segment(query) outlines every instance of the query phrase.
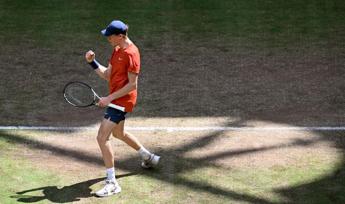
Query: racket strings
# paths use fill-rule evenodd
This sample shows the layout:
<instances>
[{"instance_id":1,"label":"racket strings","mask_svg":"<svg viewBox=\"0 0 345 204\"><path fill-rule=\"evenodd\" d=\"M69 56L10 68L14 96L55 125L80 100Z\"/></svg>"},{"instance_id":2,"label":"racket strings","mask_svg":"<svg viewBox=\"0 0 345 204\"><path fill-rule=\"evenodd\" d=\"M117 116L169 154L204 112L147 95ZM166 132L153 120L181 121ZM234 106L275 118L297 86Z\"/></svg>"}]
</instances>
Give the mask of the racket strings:
<instances>
[{"instance_id":1,"label":"racket strings","mask_svg":"<svg viewBox=\"0 0 345 204\"><path fill-rule=\"evenodd\" d=\"M96 97L90 87L80 83L72 83L65 87L64 96L68 102L75 106L80 106L80 107L93 105L92 104L95 102Z\"/></svg>"}]
</instances>

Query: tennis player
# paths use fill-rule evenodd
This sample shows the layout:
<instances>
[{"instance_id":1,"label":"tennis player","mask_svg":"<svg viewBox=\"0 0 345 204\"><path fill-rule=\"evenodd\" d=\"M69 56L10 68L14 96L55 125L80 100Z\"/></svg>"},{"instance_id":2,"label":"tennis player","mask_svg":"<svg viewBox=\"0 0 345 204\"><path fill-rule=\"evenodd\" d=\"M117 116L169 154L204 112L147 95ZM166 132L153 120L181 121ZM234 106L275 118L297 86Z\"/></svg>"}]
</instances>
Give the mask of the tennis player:
<instances>
[{"instance_id":1,"label":"tennis player","mask_svg":"<svg viewBox=\"0 0 345 204\"><path fill-rule=\"evenodd\" d=\"M151 168L158 164L160 157L148 151L139 141L136 137L124 130L125 116L127 112L132 112L137 100L137 95L138 77L140 70L140 54L138 49L134 43L129 38L127 34L128 30L128 26L120 20L114 20L101 32L108 40L111 45L114 49L107 67L101 65L95 58L95 53L91 50L85 53L86 60L100 77L108 81L110 95L100 98L98 105L105 108L110 103L112 103L125 108L125 112L109 107L108 106L98 132L97 139L102 155L106 169L106 177L105 186L95 193L99 197L109 196L121 192L121 188L116 179L115 174L113 149L110 140L110 134L121 140L137 151L142 160L141 166L144 168Z\"/></svg>"}]
</instances>

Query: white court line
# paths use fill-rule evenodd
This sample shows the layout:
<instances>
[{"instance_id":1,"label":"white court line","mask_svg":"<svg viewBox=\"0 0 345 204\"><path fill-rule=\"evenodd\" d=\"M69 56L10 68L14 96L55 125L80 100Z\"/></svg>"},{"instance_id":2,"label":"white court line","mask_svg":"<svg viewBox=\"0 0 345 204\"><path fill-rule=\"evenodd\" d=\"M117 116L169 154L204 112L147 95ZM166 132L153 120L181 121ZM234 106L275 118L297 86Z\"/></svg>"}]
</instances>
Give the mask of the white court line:
<instances>
[{"instance_id":1,"label":"white court line","mask_svg":"<svg viewBox=\"0 0 345 204\"><path fill-rule=\"evenodd\" d=\"M290 130L297 131L345 131L345 126L314 126L308 127L288 126L290 127L282 126L274 126L252 127L236 127L214 126L192 127L157 127L125 127L126 130L133 131L156 131L179 132L186 132L209 131L286 131ZM58 127L52 126L0 126L0 130L29 130L66 131L72 131L93 130L97 130L99 127L86 127L88 126L80 127L62 127L56 126Z\"/></svg>"}]
</instances>

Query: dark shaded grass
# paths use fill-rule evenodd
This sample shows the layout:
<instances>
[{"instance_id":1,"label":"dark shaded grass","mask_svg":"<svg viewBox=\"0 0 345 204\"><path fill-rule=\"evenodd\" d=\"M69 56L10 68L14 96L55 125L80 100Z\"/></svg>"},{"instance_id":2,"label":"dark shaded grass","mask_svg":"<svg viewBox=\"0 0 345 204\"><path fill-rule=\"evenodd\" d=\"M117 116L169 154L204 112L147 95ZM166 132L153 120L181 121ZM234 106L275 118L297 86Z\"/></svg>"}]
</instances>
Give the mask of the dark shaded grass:
<instances>
[{"instance_id":1,"label":"dark shaded grass","mask_svg":"<svg viewBox=\"0 0 345 204\"><path fill-rule=\"evenodd\" d=\"M243 121L252 120L271 121L277 123L287 123L291 125L343 125L345 120L344 72L345 40L345 2L340 0L290 1L279 0L275 1L193 1L100 1L14 1L2 0L0 4L0 41L2 45L0 52L0 125L88 125L98 121L103 111L96 108L83 110L71 108L63 101L61 92L64 84L72 80L84 80L94 85L99 92L106 94L106 85L96 78L86 65L83 58L84 52L91 48L95 50L100 61L105 64L112 50L99 32L114 18L122 19L130 25L130 36L141 49L143 66L139 89L140 99L134 116L151 117L206 117L219 116L240 117ZM276 191L288 197L289 203L343 203L344 165L342 161L338 171L332 175L309 183ZM205 183L191 183L181 179L173 181L178 185L190 186L201 191L210 188ZM49 148L65 156L71 152L37 143L34 148ZM213 193L233 197L242 197L236 193L213 189ZM15 143L30 142L23 138L5 134L7 140L16 140ZM87 162L95 158L79 158L79 152L72 152L71 155ZM189 160L175 165L181 170L186 164L194 166ZM250 202L269 202L250 197L241 199ZM152 178L165 179L156 174L151 174ZM333 143L343 150L337 141Z\"/></svg>"},{"instance_id":2,"label":"dark shaded grass","mask_svg":"<svg viewBox=\"0 0 345 204\"><path fill-rule=\"evenodd\" d=\"M134 28L131 32L134 38L141 38L149 34L149 39L141 39L149 42L153 36L155 40L163 34L167 34L172 38L177 35L176 39L183 37L206 39L212 37L228 40L242 38L246 41L254 39L253 43L259 39L258 45L271 46L276 41L281 41L286 46L300 38L318 40L324 40L332 36L337 36L338 33L333 31L343 32L344 15L343 11L345 7L343 1L336 0L330 1L285 1L281 0L275 1L212 1L207 0L197 1L104 1L100 2L88 1L56 1L52 0L46 1L1 1L1 15L3 22L1 31L2 37L13 42L17 42L14 37L19 33L44 44L51 43L60 46L61 41L71 40L75 37L81 40L91 40L93 46L95 38L101 39L98 32L108 24L111 19L121 18Z\"/></svg>"},{"instance_id":3,"label":"dark shaded grass","mask_svg":"<svg viewBox=\"0 0 345 204\"><path fill-rule=\"evenodd\" d=\"M344 122L343 108L345 103L343 91L344 63L344 13L345 3L339 0L325 1L205 1L88 1L5 1L0 2L0 16L3 22L0 26L0 41L3 47L0 51L1 96L0 116L2 125L18 124L27 125L86 125L95 123L102 116L102 110L98 109L77 110L67 105L63 100L61 92L65 83L72 80L87 81L103 95L107 93L106 84L97 78L85 63L84 54L88 49L96 50L97 59L106 65L112 50L99 32L113 19L122 19L130 25L130 36L141 49L142 59L142 70L139 82L139 102L134 116L151 117L219 116L238 117L248 120L263 120L300 125L338 125ZM276 112L283 113L277 118Z\"/></svg>"},{"instance_id":4,"label":"dark shaded grass","mask_svg":"<svg viewBox=\"0 0 345 204\"><path fill-rule=\"evenodd\" d=\"M204 148L215 141L221 136L222 131L203 135L180 146L168 148L157 152L163 156L162 165L157 169L149 171L139 169L137 158L130 157L117 160L117 168L132 173L118 176L118 178L138 174L154 183L158 181L165 183L172 187L180 189L184 189L189 192L200 196L194 197L189 197L188 194L174 195L173 201L182 201L186 196L193 200L197 200L201 196L211 195L214 202L226 201L231 202L264 203L344 203L344 190L343 186L344 178L343 156L339 158L339 165L323 177L307 180L303 182L290 172L295 169L292 167L282 167L282 170L274 169L268 170L269 174L259 169L246 170L249 172L237 173L231 169L213 164L217 159L234 157L246 155L255 152L264 152L270 149L280 149L280 145L263 148L251 148L240 151L229 150L221 154L207 155L201 158L191 158L185 155L191 151ZM20 202L33 202L46 199L53 202L67 202L78 201L79 198L88 198L92 196L90 186L102 180L102 178L98 178L85 181L81 178L82 181L74 184L62 187L52 186L38 186L35 183L36 188L22 189L10 197ZM1 143L12 144L12 148L18 145L23 145L29 149L47 152L68 159L72 159L79 162L102 166L101 158L84 152L63 147L41 141L34 137L30 137L13 132L5 132L1 131L0 138ZM287 145L292 147L301 146L308 146L323 141L331 141L336 149L342 153L344 149L344 133L340 131L328 132L321 131L317 133L322 137L307 142L293 141ZM296 180L301 181L294 185L290 185L283 187L275 187L272 184L272 191L279 195L279 199L268 196L262 197L254 192L246 192L239 188L232 186L237 184L246 185L257 185L255 189L267 189L258 192L269 193L269 189L261 183L257 181L261 175L260 173L265 173L261 179L272 179L273 182L281 186L280 182L289 183ZM218 185L214 183L215 179L231 173L233 171L232 179L236 182L230 185L228 178ZM207 174L195 174L195 173L213 167L217 169L215 177ZM43 196L32 196L25 193L43 190ZM288 173L289 177L283 175L279 176L275 170ZM319 166L309 166L306 171L316 170ZM134 195L138 194L140 190L134 188ZM252 181L248 180L248 176L254 176ZM176 192L167 190L168 193L177 193ZM274 178L275 173L277 177L278 183ZM300 172L296 172L297 175L302 176ZM285 182L283 178L290 179ZM116 196L114 199L122 199ZM153 200L160 198L153 197ZM225 188L222 184L227 184ZM130 194L133 192L126 192Z\"/></svg>"}]
</instances>

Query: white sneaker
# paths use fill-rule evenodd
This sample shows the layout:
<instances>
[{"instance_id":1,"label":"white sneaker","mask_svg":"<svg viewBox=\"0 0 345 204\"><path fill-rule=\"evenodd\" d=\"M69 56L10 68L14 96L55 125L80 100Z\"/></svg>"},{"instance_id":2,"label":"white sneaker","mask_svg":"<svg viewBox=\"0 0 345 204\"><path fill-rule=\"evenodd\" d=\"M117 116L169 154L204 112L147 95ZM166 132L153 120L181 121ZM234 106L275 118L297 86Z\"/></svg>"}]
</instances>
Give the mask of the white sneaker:
<instances>
[{"instance_id":1,"label":"white sneaker","mask_svg":"<svg viewBox=\"0 0 345 204\"><path fill-rule=\"evenodd\" d=\"M104 197L116 194L121 192L121 188L117 182L115 181L109 180L104 181L106 182L104 187L95 193L96 195L100 197Z\"/></svg>"},{"instance_id":2,"label":"white sneaker","mask_svg":"<svg viewBox=\"0 0 345 204\"><path fill-rule=\"evenodd\" d=\"M148 168L154 167L158 165L160 158L160 156L153 154L151 154L149 159L147 160L143 160L141 164L142 167L147 169Z\"/></svg>"}]
</instances>

